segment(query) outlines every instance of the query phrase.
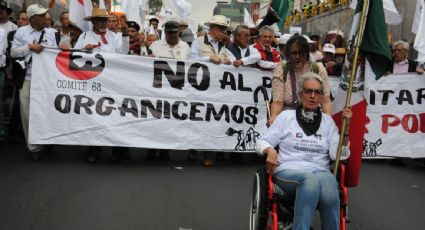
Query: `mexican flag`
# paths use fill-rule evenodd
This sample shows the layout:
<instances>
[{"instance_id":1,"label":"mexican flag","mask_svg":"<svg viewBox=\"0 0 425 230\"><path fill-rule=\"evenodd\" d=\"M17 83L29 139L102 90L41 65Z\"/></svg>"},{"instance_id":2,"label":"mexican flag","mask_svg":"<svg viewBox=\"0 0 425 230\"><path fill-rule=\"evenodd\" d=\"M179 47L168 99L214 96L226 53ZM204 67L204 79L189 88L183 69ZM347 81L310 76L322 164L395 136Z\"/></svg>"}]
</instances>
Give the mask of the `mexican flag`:
<instances>
[{"instance_id":1,"label":"mexican flag","mask_svg":"<svg viewBox=\"0 0 425 230\"><path fill-rule=\"evenodd\" d=\"M347 163L346 181L345 182L347 187L353 187L357 186L359 180L360 170L363 148L363 140L368 120L366 114L367 102L365 98L365 89L369 83L371 84L375 82L385 74L386 74L391 66L391 61L389 45L387 38L387 26L385 22L384 10L382 0L367 0L363 1L359 1L357 5L349 38L346 60L333 106L333 117L338 126L342 125L341 114L345 106L345 103L349 81L351 74L355 48L354 45L359 38L361 42L360 51L357 66L356 78L353 85L353 90L350 103L353 113L350 124L350 131L349 135L351 155ZM362 26L360 22L361 19L363 4L366 4L366 11L364 12L366 21Z\"/></svg>"}]
</instances>

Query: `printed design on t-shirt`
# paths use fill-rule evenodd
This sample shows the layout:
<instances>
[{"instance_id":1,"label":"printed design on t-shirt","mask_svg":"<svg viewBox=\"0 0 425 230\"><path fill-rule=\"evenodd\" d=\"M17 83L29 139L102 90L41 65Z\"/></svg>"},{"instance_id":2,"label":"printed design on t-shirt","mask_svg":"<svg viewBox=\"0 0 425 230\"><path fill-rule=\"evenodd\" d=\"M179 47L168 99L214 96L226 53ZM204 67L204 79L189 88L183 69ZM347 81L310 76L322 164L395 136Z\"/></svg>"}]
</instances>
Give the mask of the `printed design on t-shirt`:
<instances>
[{"instance_id":1,"label":"printed design on t-shirt","mask_svg":"<svg viewBox=\"0 0 425 230\"><path fill-rule=\"evenodd\" d=\"M317 133L310 137L306 136L301 133L297 132L295 135L293 149L294 147L294 151L303 153L303 160L308 161L313 161L315 155L320 154L324 153L323 152L324 147L322 141L322 135Z\"/></svg>"}]
</instances>

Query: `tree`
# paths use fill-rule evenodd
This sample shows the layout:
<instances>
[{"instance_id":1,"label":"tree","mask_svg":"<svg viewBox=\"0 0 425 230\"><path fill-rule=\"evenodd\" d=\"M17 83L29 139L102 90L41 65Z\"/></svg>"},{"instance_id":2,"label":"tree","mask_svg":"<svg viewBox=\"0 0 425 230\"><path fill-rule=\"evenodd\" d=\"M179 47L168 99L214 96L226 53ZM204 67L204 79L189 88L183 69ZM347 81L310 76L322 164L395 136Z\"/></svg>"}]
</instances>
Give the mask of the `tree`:
<instances>
[{"instance_id":1,"label":"tree","mask_svg":"<svg viewBox=\"0 0 425 230\"><path fill-rule=\"evenodd\" d=\"M161 0L149 0L149 10L150 15L156 15L154 14L160 11L163 4L163 1Z\"/></svg>"}]
</instances>

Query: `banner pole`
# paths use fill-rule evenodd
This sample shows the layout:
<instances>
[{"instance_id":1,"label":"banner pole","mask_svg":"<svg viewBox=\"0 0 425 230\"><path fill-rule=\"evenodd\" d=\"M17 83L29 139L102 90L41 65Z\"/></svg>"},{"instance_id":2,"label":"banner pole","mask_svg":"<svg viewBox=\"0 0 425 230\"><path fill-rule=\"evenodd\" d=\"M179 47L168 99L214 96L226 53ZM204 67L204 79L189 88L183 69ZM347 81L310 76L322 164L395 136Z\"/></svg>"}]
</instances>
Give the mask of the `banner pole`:
<instances>
[{"instance_id":1,"label":"banner pole","mask_svg":"<svg viewBox=\"0 0 425 230\"><path fill-rule=\"evenodd\" d=\"M368 10L369 0L363 0L362 12L361 13L361 18L358 31L356 37L354 46L355 48L354 58L352 63L352 67L346 99L345 105L345 109L350 107L353 85L354 81L356 77L357 69L357 61L359 54L360 44L361 46L366 20L366 11ZM335 177L338 173L338 169L340 161L342 146L345 137L345 133L347 128L347 119L342 117L342 123L340 131L340 135L338 145L334 168L333 173Z\"/></svg>"}]
</instances>

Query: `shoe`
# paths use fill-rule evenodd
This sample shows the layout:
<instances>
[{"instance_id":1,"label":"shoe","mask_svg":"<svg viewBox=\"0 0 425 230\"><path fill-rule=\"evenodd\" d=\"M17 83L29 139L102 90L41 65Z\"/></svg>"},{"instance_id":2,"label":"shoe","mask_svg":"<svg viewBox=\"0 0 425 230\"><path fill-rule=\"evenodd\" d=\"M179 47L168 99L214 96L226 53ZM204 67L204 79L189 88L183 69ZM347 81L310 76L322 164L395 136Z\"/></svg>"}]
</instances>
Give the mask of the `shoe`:
<instances>
[{"instance_id":1,"label":"shoe","mask_svg":"<svg viewBox=\"0 0 425 230\"><path fill-rule=\"evenodd\" d=\"M191 161L196 161L197 159L197 152L193 150L190 150L188 155L188 159Z\"/></svg>"},{"instance_id":2,"label":"shoe","mask_svg":"<svg viewBox=\"0 0 425 230\"><path fill-rule=\"evenodd\" d=\"M215 162L213 161L215 160L209 159L205 159L203 162L203 166L208 167L213 166Z\"/></svg>"},{"instance_id":3,"label":"shoe","mask_svg":"<svg viewBox=\"0 0 425 230\"><path fill-rule=\"evenodd\" d=\"M40 152L38 151L32 151L31 153L30 151L30 156L31 160L36 161L38 161L40 158Z\"/></svg>"}]
</instances>

